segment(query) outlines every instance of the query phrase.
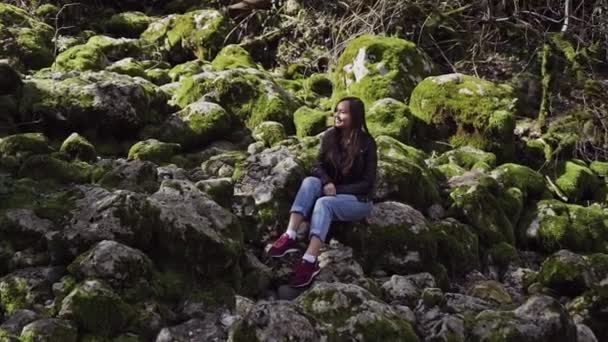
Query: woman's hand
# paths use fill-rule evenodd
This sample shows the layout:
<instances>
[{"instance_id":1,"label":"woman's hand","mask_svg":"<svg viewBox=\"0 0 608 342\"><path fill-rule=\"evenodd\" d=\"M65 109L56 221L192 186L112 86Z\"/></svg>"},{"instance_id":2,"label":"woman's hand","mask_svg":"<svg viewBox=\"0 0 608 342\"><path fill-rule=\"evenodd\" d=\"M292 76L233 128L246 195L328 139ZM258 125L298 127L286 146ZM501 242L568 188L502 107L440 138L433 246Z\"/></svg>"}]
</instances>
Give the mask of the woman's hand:
<instances>
[{"instance_id":1,"label":"woman's hand","mask_svg":"<svg viewBox=\"0 0 608 342\"><path fill-rule=\"evenodd\" d=\"M327 183L323 188L323 191L324 195L329 196L335 196L336 194L336 189L334 184L330 182L331 183Z\"/></svg>"}]
</instances>

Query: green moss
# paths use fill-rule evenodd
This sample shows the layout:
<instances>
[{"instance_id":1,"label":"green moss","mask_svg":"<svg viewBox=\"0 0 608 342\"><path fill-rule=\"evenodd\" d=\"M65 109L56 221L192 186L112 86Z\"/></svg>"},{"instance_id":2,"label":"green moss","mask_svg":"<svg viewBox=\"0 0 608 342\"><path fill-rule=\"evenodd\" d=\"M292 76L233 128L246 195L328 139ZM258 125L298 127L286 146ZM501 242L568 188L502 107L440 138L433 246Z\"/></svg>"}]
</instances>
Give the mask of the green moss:
<instances>
[{"instance_id":1,"label":"green moss","mask_svg":"<svg viewBox=\"0 0 608 342\"><path fill-rule=\"evenodd\" d=\"M140 56L143 52L140 40L124 38L114 38L103 35L95 35L90 37L85 45L90 47L99 48L106 55L109 60L114 61L120 60L129 57Z\"/></svg>"},{"instance_id":2,"label":"green moss","mask_svg":"<svg viewBox=\"0 0 608 342\"><path fill-rule=\"evenodd\" d=\"M567 204L554 200L541 200L533 210L529 211L521 221L520 228L523 240L536 247L546 252L553 252L563 248L578 252L604 252L608 241L608 226L606 222L606 215L600 206L594 205L587 207L576 205Z\"/></svg>"},{"instance_id":3,"label":"green moss","mask_svg":"<svg viewBox=\"0 0 608 342\"><path fill-rule=\"evenodd\" d=\"M38 69L50 65L53 61L52 43L53 33L53 28L29 15L25 10L8 4L2 3L0 6L0 39L3 43L0 49L0 55L13 61L27 69Z\"/></svg>"},{"instance_id":4,"label":"green moss","mask_svg":"<svg viewBox=\"0 0 608 342\"><path fill-rule=\"evenodd\" d=\"M212 65L214 69L219 71L224 70L236 68L259 68L253 60L250 55L248 51L238 45L228 45L220 51L212 62Z\"/></svg>"},{"instance_id":5,"label":"green moss","mask_svg":"<svg viewBox=\"0 0 608 342\"><path fill-rule=\"evenodd\" d=\"M195 60L187 62L174 66L169 72L169 76L173 82L178 81L182 77L187 76L191 76L203 72L205 63L199 60Z\"/></svg>"},{"instance_id":6,"label":"green moss","mask_svg":"<svg viewBox=\"0 0 608 342\"><path fill-rule=\"evenodd\" d=\"M499 85L475 77L459 74L450 74L434 77L429 77L419 84L412 93L410 101L410 108L412 112L427 128L428 139L449 139L452 144L456 146L470 145L478 148L496 153L504 158L513 152L513 132L515 125L513 116L516 102L513 96L511 87L507 85Z\"/></svg>"},{"instance_id":7,"label":"green moss","mask_svg":"<svg viewBox=\"0 0 608 342\"><path fill-rule=\"evenodd\" d=\"M277 121L284 125L287 133L291 134L294 130L292 114L299 105L296 99L278 86L268 74L251 69L233 69L212 74L200 75L184 79L174 94L172 102L182 108L200 99L206 93L211 101L219 104L250 129L254 129L257 125L264 121Z\"/></svg>"},{"instance_id":8,"label":"green moss","mask_svg":"<svg viewBox=\"0 0 608 342\"><path fill-rule=\"evenodd\" d=\"M147 79L156 85L160 86L171 82L171 79L167 70L158 68L152 68L154 69L149 69L145 70L145 78Z\"/></svg>"},{"instance_id":9,"label":"green moss","mask_svg":"<svg viewBox=\"0 0 608 342\"><path fill-rule=\"evenodd\" d=\"M386 319L378 319L373 321L357 325L358 332L360 332L364 341L370 341L374 340L389 341L418 342L419 340L410 323L402 319L396 319L392 320Z\"/></svg>"},{"instance_id":10,"label":"green moss","mask_svg":"<svg viewBox=\"0 0 608 342\"><path fill-rule=\"evenodd\" d=\"M44 323L40 323L42 321L34 321L40 324L35 323L26 325L21 333L19 341L24 342L52 342L56 341L69 342L76 342L78 335L77 329L69 322L61 320L49 319L43 319L48 321Z\"/></svg>"},{"instance_id":11,"label":"green moss","mask_svg":"<svg viewBox=\"0 0 608 342\"><path fill-rule=\"evenodd\" d=\"M150 139L136 143L129 150L128 157L131 159L136 159L152 161L158 164L169 162L174 155L179 152L182 147L178 144L161 142L155 139Z\"/></svg>"},{"instance_id":12,"label":"green moss","mask_svg":"<svg viewBox=\"0 0 608 342\"><path fill-rule=\"evenodd\" d=\"M18 134L5 137L0 140L0 154L4 157L13 157L19 162L34 154L50 153L52 151L50 147L48 139L41 133L25 133L21 134Z\"/></svg>"},{"instance_id":13,"label":"green moss","mask_svg":"<svg viewBox=\"0 0 608 342\"><path fill-rule=\"evenodd\" d=\"M179 15L166 17L158 21L151 24L146 31L141 34L141 39L148 44L158 46L167 56L173 62L183 62L194 56L202 60L208 60L214 57L223 44L225 36L228 32L228 20L220 12L213 10L198 10Z\"/></svg>"},{"instance_id":14,"label":"green moss","mask_svg":"<svg viewBox=\"0 0 608 342\"><path fill-rule=\"evenodd\" d=\"M41 18L46 22L51 23L51 19L54 19L59 11L58 7L52 4L44 4L40 6L35 10L35 15Z\"/></svg>"},{"instance_id":15,"label":"green moss","mask_svg":"<svg viewBox=\"0 0 608 342\"><path fill-rule=\"evenodd\" d=\"M146 78L146 73L144 69L143 64L137 61L132 58L125 58L114 63L106 68L106 70L134 77L139 77Z\"/></svg>"},{"instance_id":16,"label":"green moss","mask_svg":"<svg viewBox=\"0 0 608 342\"><path fill-rule=\"evenodd\" d=\"M386 184L392 184L386 197L396 200L402 201L420 210L425 210L431 205L440 201L438 182L434 175L426 165L425 161L426 155L421 151L413 147L404 144L391 137L385 136L380 136L375 138L377 143L379 163L378 164L379 175Z\"/></svg>"},{"instance_id":17,"label":"green moss","mask_svg":"<svg viewBox=\"0 0 608 342\"><path fill-rule=\"evenodd\" d=\"M567 197L569 202L582 203L587 200L594 201L600 201L605 199L606 193L605 185L594 172L587 167L578 163L571 161L559 164L555 171L555 183L559 188L563 194Z\"/></svg>"},{"instance_id":18,"label":"green moss","mask_svg":"<svg viewBox=\"0 0 608 342\"><path fill-rule=\"evenodd\" d=\"M463 275L472 270L480 269L478 238L469 227L456 221L451 219L438 222L431 226L434 236L437 241L438 261L445 265L451 275Z\"/></svg>"},{"instance_id":19,"label":"green moss","mask_svg":"<svg viewBox=\"0 0 608 342\"><path fill-rule=\"evenodd\" d=\"M508 163L510 164L504 164L493 170L491 175L504 187L507 188L514 187L522 191L526 199L539 199L548 190L543 176L542 175L526 166Z\"/></svg>"},{"instance_id":20,"label":"green moss","mask_svg":"<svg viewBox=\"0 0 608 342\"><path fill-rule=\"evenodd\" d=\"M36 179L45 179L54 180L60 183L85 183L89 182L91 178L92 166L84 162L77 161L71 162L67 162L53 157L49 155L34 155L25 160L18 172L21 177L28 177Z\"/></svg>"},{"instance_id":21,"label":"green moss","mask_svg":"<svg viewBox=\"0 0 608 342\"><path fill-rule=\"evenodd\" d=\"M297 136L301 138L307 136L312 136L317 134L327 129L327 119L330 114L319 110L312 109L307 107L300 107L294 114L294 122Z\"/></svg>"},{"instance_id":22,"label":"green moss","mask_svg":"<svg viewBox=\"0 0 608 342\"><path fill-rule=\"evenodd\" d=\"M474 169L476 165L481 165L481 163L485 164L492 168L496 165L496 156L492 153L483 151L470 146L464 146L445 152L436 158L431 160L432 165L442 165L451 163L464 169L465 170L469 170Z\"/></svg>"},{"instance_id":23,"label":"green moss","mask_svg":"<svg viewBox=\"0 0 608 342\"><path fill-rule=\"evenodd\" d=\"M590 169L595 173L606 180L607 178L608 180L608 162L594 161L590 163Z\"/></svg>"},{"instance_id":24,"label":"green moss","mask_svg":"<svg viewBox=\"0 0 608 342\"><path fill-rule=\"evenodd\" d=\"M587 274L589 267L585 259L580 256L564 257L558 253L553 255L544 261L537 277L537 281L545 286L555 290L562 294L572 295L579 294L587 287Z\"/></svg>"},{"instance_id":25,"label":"green moss","mask_svg":"<svg viewBox=\"0 0 608 342\"><path fill-rule=\"evenodd\" d=\"M324 74L314 74L304 81L304 88L317 94L326 97L331 97L333 92L333 84L329 77Z\"/></svg>"},{"instance_id":26,"label":"green moss","mask_svg":"<svg viewBox=\"0 0 608 342\"><path fill-rule=\"evenodd\" d=\"M283 140L287 138L283 125L277 122L270 121L266 121L259 124L254 130L252 134L253 138L257 141L263 142L266 146L270 147Z\"/></svg>"},{"instance_id":27,"label":"green moss","mask_svg":"<svg viewBox=\"0 0 608 342\"><path fill-rule=\"evenodd\" d=\"M511 245L505 242L501 242L491 248L488 252L489 256L490 256L493 263L494 264L500 267L507 267L511 262L519 260L519 257L516 249Z\"/></svg>"},{"instance_id":28,"label":"green moss","mask_svg":"<svg viewBox=\"0 0 608 342\"><path fill-rule=\"evenodd\" d=\"M92 332L104 336L111 336L125 327L133 316L134 312L131 306L122 301L108 286L98 281L86 281L75 288L63 301L60 316L73 319L82 328L86 331Z\"/></svg>"},{"instance_id":29,"label":"green moss","mask_svg":"<svg viewBox=\"0 0 608 342\"><path fill-rule=\"evenodd\" d=\"M107 56L104 53L102 49L96 46L86 44L84 45L79 45L72 47L61 53L57 56L53 65L53 70L64 71L77 70L81 71L92 70L103 70L109 63Z\"/></svg>"},{"instance_id":30,"label":"green moss","mask_svg":"<svg viewBox=\"0 0 608 342\"><path fill-rule=\"evenodd\" d=\"M136 38L147 29L149 25L154 19L141 12L123 12L114 15L103 24L107 32L123 37Z\"/></svg>"},{"instance_id":31,"label":"green moss","mask_svg":"<svg viewBox=\"0 0 608 342\"><path fill-rule=\"evenodd\" d=\"M215 139L219 139L226 136L230 132L231 128L232 118L224 108L217 104L202 100L193 103L174 115L165 125L161 126L158 134L164 141L179 143L185 149L190 149L200 147Z\"/></svg>"},{"instance_id":32,"label":"green moss","mask_svg":"<svg viewBox=\"0 0 608 342\"><path fill-rule=\"evenodd\" d=\"M30 308L32 304L30 298L28 301L30 289L26 280L18 277L8 277L1 281L0 282L0 301L7 314L11 315L17 310Z\"/></svg>"},{"instance_id":33,"label":"green moss","mask_svg":"<svg viewBox=\"0 0 608 342\"><path fill-rule=\"evenodd\" d=\"M373 136L385 135L390 136L402 142L407 143L410 141L410 136L413 123L409 108L403 103L393 99L387 98L376 101L370 108L366 117L367 125Z\"/></svg>"},{"instance_id":34,"label":"green moss","mask_svg":"<svg viewBox=\"0 0 608 342\"><path fill-rule=\"evenodd\" d=\"M77 133L73 133L61 144L60 152L67 154L71 159L76 159L81 160L87 162L94 162L97 158L97 154L94 146L85 138Z\"/></svg>"},{"instance_id":35,"label":"green moss","mask_svg":"<svg viewBox=\"0 0 608 342\"><path fill-rule=\"evenodd\" d=\"M432 73L434 68L426 55L418 49L414 43L397 38L371 35L362 35L350 42L336 63L334 77L335 90L334 95L334 101L346 94L354 95L361 98L367 105L371 105L374 101L384 98L393 98L400 101L406 100L418 82L428 75Z\"/></svg>"},{"instance_id":36,"label":"green moss","mask_svg":"<svg viewBox=\"0 0 608 342\"><path fill-rule=\"evenodd\" d=\"M465 186L457 187L450 193L450 197L453 201L452 208L461 217L475 228L480 238L480 242L486 245L491 245L502 242L514 244L514 233L512 224L501 205L499 198L500 188L494 179L485 176L478 184L471 187Z\"/></svg>"}]
</instances>

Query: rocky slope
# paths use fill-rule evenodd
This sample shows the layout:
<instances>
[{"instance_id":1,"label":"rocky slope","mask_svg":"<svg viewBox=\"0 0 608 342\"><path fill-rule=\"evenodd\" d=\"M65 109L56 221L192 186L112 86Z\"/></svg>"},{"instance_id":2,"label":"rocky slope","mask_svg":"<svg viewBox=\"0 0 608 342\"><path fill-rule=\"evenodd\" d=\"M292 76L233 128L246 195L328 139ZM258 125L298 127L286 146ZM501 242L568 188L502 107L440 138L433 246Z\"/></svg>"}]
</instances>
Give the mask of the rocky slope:
<instances>
[{"instance_id":1,"label":"rocky slope","mask_svg":"<svg viewBox=\"0 0 608 342\"><path fill-rule=\"evenodd\" d=\"M274 49L271 65L257 42L231 35L239 26L220 1L101 1L97 5L63 7L67 1L48 1L35 8L0 4L0 327L1 341L385 341L608 341L608 256L607 161L580 158L580 146L597 146L603 139L596 116L581 110L575 95L569 108L539 129L537 117L543 106L530 89L542 87L541 73L499 78L446 72L444 67L413 42L396 37L364 35L351 39L329 69L311 71L308 49L295 58L283 48ZM345 93L360 96L366 103L368 124L377 141L379 158L378 182L373 212L366 221L332 226L332 240L320 256L322 271L312 287L300 292L284 287L293 261L267 261L262 249L284 229L291 201L317 154L320 135L329 126L332 106ZM596 104L608 88L608 77L590 76L581 62L590 54L565 49L571 44L564 36L554 35L569 55L553 97L566 89L585 94L587 102ZM285 1L255 15L273 17L277 12L315 14L301 1ZM324 49L318 37L304 36L294 44L309 44L310 49ZM285 21L265 23L283 29Z\"/></svg>"}]
</instances>

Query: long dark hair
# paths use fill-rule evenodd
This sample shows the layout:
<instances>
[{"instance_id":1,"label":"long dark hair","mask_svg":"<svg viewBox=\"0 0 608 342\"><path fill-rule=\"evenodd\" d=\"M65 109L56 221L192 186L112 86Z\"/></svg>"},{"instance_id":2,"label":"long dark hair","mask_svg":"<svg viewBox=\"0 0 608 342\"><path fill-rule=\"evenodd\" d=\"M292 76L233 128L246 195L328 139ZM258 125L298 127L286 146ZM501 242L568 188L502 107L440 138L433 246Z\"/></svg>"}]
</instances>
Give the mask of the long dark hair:
<instances>
[{"instance_id":1,"label":"long dark hair","mask_svg":"<svg viewBox=\"0 0 608 342\"><path fill-rule=\"evenodd\" d=\"M339 171L344 175L350 172L353 165L355 158L361 147L364 133L371 136L367 127L365 117L365 107L363 102L357 97L344 97L337 102L334 111L336 113L338 104L344 102L348 102L352 125L349 136L348 136L340 129L334 129L335 133L330 136L328 150L328 161L334 166L334 170ZM345 158L340 163L338 150L348 138L351 144L345 146L346 154Z\"/></svg>"}]
</instances>

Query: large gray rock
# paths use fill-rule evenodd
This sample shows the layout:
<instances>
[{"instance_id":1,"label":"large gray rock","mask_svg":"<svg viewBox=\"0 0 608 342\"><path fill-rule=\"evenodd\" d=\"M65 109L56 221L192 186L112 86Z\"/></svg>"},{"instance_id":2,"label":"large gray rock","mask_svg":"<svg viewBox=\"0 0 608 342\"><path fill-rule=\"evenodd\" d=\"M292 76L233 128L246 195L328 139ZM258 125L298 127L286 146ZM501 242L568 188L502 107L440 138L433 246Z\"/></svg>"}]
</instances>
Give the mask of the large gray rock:
<instances>
[{"instance_id":1,"label":"large gray rock","mask_svg":"<svg viewBox=\"0 0 608 342\"><path fill-rule=\"evenodd\" d=\"M183 180L165 180L158 191L149 197L149 201L160 213L160 219L162 223L158 228L156 240L164 242L158 248L161 255L164 253L189 263L199 272L206 275L226 275L238 265L238 260L242 247L242 231L236 216L215 202L206 194L197 188L194 183Z\"/></svg>"},{"instance_id":2,"label":"large gray rock","mask_svg":"<svg viewBox=\"0 0 608 342\"><path fill-rule=\"evenodd\" d=\"M316 322L314 318L305 314L301 308L293 303L286 301L260 301L245 311L243 316L230 328L229 341L233 342L254 340L263 341L282 341L286 340L307 342L305 341L315 342L320 340L321 336L316 327Z\"/></svg>"},{"instance_id":3,"label":"large gray rock","mask_svg":"<svg viewBox=\"0 0 608 342\"><path fill-rule=\"evenodd\" d=\"M155 164L148 161L136 160L117 159L112 161L105 160L97 164L110 170L99 179L99 184L105 187L132 191L137 192L152 193L158 190L160 183L158 179L157 168Z\"/></svg>"},{"instance_id":4,"label":"large gray rock","mask_svg":"<svg viewBox=\"0 0 608 342\"><path fill-rule=\"evenodd\" d=\"M113 136L119 138L134 138L139 130L147 125L160 123L170 111L167 102L167 95L152 83L141 78L135 78L110 72L103 71L99 72L90 72L58 74L52 78L35 78L25 81L20 106L21 119L26 121L42 118L44 124L49 133L62 134L92 130L102 136Z\"/></svg>"},{"instance_id":5,"label":"large gray rock","mask_svg":"<svg viewBox=\"0 0 608 342\"><path fill-rule=\"evenodd\" d=\"M304 171L298 159L285 147L279 146L265 150L260 153L249 156L235 171L234 198L233 210L238 216L254 218L262 225L281 225L286 222L291 204L301 182L305 176Z\"/></svg>"},{"instance_id":6,"label":"large gray rock","mask_svg":"<svg viewBox=\"0 0 608 342\"><path fill-rule=\"evenodd\" d=\"M405 274L422 271L425 267L434 262L437 254L437 243L428 223L423 214L406 204L388 201L374 204L372 211L366 222L356 223L352 229L336 232L336 237L348 245L353 247L356 256L362 260L364 269L379 269L399 274Z\"/></svg>"},{"instance_id":7,"label":"large gray rock","mask_svg":"<svg viewBox=\"0 0 608 342\"><path fill-rule=\"evenodd\" d=\"M142 281L149 280L152 274L152 262L147 255L140 251L115 241L107 240L103 240L94 246L93 248L77 258L68 268L70 272L82 278L94 278L104 280L114 288L133 287L137 282Z\"/></svg>"},{"instance_id":8,"label":"large gray rock","mask_svg":"<svg viewBox=\"0 0 608 342\"><path fill-rule=\"evenodd\" d=\"M209 315L209 317L202 319L195 318L175 326L163 328L156 337L155 342L162 342L185 341L196 342L215 342L226 341L227 335L226 329L221 324L218 317L215 315Z\"/></svg>"},{"instance_id":9,"label":"large gray rock","mask_svg":"<svg viewBox=\"0 0 608 342\"><path fill-rule=\"evenodd\" d=\"M394 275L386 282L381 287L391 302L399 303L414 306L425 288L436 288L435 278L430 273L420 273L418 274L408 275L406 276Z\"/></svg>"},{"instance_id":10,"label":"large gray rock","mask_svg":"<svg viewBox=\"0 0 608 342\"><path fill-rule=\"evenodd\" d=\"M33 311L29 310L16 310L7 320L0 325L0 331L14 335L18 336L22 330L25 325L38 319L39 315Z\"/></svg>"},{"instance_id":11,"label":"large gray rock","mask_svg":"<svg viewBox=\"0 0 608 342\"><path fill-rule=\"evenodd\" d=\"M155 228L159 225L157 209L153 208L144 195L124 190L110 191L100 187L87 185L74 188L75 193L72 199L74 209L71 213L71 218L68 224L64 229L47 234L47 239L52 258L57 261L70 260L99 242L105 240L112 240L144 250L150 247Z\"/></svg>"},{"instance_id":12,"label":"large gray rock","mask_svg":"<svg viewBox=\"0 0 608 342\"><path fill-rule=\"evenodd\" d=\"M18 270L0 278L0 303L6 313L10 315L21 309L30 309L36 312L41 313L45 311L47 305L49 305L53 295L51 286L56 281L65 273L64 267L39 267L37 268L29 268Z\"/></svg>"},{"instance_id":13,"label":"large gray rock","mask_svg":"<svg viewBox=\"0 0 608 342\"><path fill-rule=\"evenodd\" d=\"M55 342L53 341L72 342L77 342L78 333L77 328L74 323L69 321L55 318L44 318L28 324L23 329L21 333L21 340L26 341Z\"/></svg>"},{"instance_id":14,"label":"large gray rock","mask_svg":"<svg viewBox=\"0 0 608 342\"><path fill-rule=\"evenodd\" d=\"M472 326L470 338L474 340L484 340L492 338L498 338L516 341L544 341L567 342L576 341L577 335L576 326L561 304L554 299L543 295L537 295L531 297L519 307L511 311L504 311L486 310L477 315Z\"/></svg>"},{"instance_id":15,"label":"large gray rock","mask_svg":"<svg viewBox=\"0 0 608 342\"><path fill-rule=\"evenodd\" d=\"M409 322L401 317L400 313L379 299L368 291L358 286L350 284L316 282L313 287L298 297L296 302L303 307L307 314L318 319L321 323L318 327L319 331L330 336L341 336L347 340L362 341L372 340L380 336L390 336L396 340L403 341L419 341Z\"/></svg>"}]
</instances>

